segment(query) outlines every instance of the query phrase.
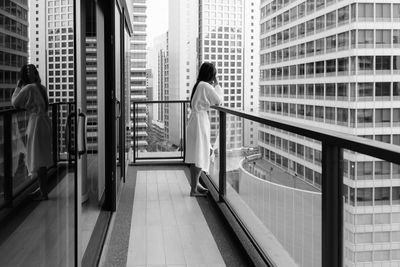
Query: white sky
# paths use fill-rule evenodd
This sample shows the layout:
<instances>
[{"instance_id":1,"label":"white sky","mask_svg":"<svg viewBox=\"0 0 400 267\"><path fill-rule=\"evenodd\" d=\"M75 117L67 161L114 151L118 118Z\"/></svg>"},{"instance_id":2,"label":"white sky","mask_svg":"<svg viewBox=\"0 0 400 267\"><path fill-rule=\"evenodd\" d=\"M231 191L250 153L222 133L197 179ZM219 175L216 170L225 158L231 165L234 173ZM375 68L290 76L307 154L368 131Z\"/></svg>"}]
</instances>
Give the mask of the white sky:
<instances>
[{"instance_id":1,"label":"white sky","mask_svg":"<svg viewBox=\"0 0 400 267\"><path fill-rule=\"evenodd\" d=\"M159 35L165 33L168 29L168 4L169 0L147 0L147 38L147 44L150 48L153 44L153 39Z\"/></svg>"}]
</instances>

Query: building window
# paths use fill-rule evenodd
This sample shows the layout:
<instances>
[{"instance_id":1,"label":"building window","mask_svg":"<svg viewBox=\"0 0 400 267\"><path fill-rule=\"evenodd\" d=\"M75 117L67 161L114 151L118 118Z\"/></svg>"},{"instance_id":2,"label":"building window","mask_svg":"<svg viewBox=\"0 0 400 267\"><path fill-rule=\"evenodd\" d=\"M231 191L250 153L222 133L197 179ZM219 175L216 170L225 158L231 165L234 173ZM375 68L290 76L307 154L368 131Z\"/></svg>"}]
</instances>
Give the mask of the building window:
<instances>
[{"instance_id":1,"label":"building window","mask_svg":"<svg viewBox=\"0 0 400 267\"><path fill-rule=\"evenodd\" d=\"M377 70L390 71L391 69L391 57L389 56L376 56L375 61L375 69Z\"/></svg>"},{"instance_id":2,"label":"building window","mask_svg":"<svg viewBox=\"0 0 400 267\"><path fill-rule=\"evenodd\" d=\"M373 34L373 30L359 30L358 33L358 47L360 48L369 47L373 47L373 38L374 40Z\"/></svg>"},{"instance_id":3,"label":"building window","mask_svg":"<svg viewBox=\"0 0 400 267\"><path fill-rule=\"evenodd\" d=\"M362 71L373 71L373 56L359 56L358 58L358 62L359 70Z\"/></svg>"},{"instance_id":4,"label":"building window","mask_svg":"<svg viewBox=\"0 0 400 267\"><path fill-rule=\"evenodd\" d=\"M373 20L374 16L374 12L373 5L372 3L359 3L358 8L358 16L359 20L363 21L372 20Z\"/></svg>"},{"instance_id":5,"label":"building window","mask_svg":"<svg viewBox=\"0 0 400 267\"><path fill-rule=\"evenodd\" d=\"M391 19L391 17L390 4L383 4L377 3L376 6L376 17L377 21L390 21Z\"/></svg>"},{"instance_id":6,"label":"building window","mask_svg":"<svg viewBox=\"0 0 400 267\"><path fill-rule=\"evenodd\" d=\"M391 46L391 31L389 30L376 30L376 35L375 39L376 47L379 48L387 48Z\"/></svg>"},{"instance_id":7,"label":"building window","mask_svg":"<svg viewBox=\"0 0 400 267\"><path fill-rule=\"evenodd\" d=\"M348 23L349 19L349 6L345 6L345 7L339 9L338 12L338 22L339 26L341 24Z\"/></svg>"},{"instance_id":8,"label":"building window","mask_svg":"<svg viewBox=\"0 0 400 267\"><path fill-rule=\"evenodd\" d=\"M357 206L371 206L372 204L372 188L357 188Z\"/></svg>"}]
</instances>

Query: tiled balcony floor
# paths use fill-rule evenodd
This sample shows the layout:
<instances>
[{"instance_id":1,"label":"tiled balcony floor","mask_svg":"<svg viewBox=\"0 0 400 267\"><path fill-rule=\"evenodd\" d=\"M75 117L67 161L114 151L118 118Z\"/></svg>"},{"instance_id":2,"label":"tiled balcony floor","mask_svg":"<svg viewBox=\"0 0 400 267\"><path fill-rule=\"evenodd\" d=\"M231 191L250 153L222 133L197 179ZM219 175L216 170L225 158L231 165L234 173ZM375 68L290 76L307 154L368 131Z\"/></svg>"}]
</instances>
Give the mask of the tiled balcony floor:
<instances>
[{"instance_id":1,"label":"tiled balcony floor","mask_svg":"<svg viewBox=\"0 0 400 267\"><path fill-rule=\"evenodd\" d=\"M133 207L128 255L127 266L131 267L138 266L164 265L171 266L213 266L217 267L225 266L224 262L196 199L188 196L190 188L183 170L172 170L168 171L158 170L143 170L137 172L136 192Z\"/></svg>"},{"instance_id":2,"label":"tiled balcony floor","mask_svg":"<svg viewBox=\"0 0 400 267\"><path fill-rule=\"evenodd\" d=\"M107 254L102 266L116 266L139 267L150 266L186 267L251 266L241 259L234 259L241 256L230 248L232 241L227 245L221 244L221 238L226 240L226 236L216 237L215 233L224 234L221 230L216 231L208 219L210 212L204 210L204 205L210 210L210 200L206 198L197 199L189 196L190 187L188 182L189 170L185 167L156 167L150 166L137 168L127 178L127 183L123 190L130 190L128 179L134 179L134 196L128 201L124 203L123 197L126 192L121 193L122 197L117 211L116 218L112 226L111 237L103 253ZM123 208L133 200L129 227L129 237L123 236L123 230L126 219L118 220L118 211L124 211L125 215L130 210ZM125 260L122 255L124 248L124 239L127 246ZM230 255L221 255L225 253Z\"/></svg>"}]
</instances>

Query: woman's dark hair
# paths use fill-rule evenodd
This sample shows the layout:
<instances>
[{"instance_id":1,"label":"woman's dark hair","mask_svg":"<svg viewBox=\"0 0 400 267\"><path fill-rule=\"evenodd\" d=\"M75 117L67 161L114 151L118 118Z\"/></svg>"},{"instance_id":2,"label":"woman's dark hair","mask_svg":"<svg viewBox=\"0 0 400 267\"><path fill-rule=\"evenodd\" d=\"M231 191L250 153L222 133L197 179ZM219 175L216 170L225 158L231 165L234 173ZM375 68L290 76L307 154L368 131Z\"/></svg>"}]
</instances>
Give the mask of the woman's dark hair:
<instances>
[{"instance_id":1,"label":"woman's dark hair","mask_svg":"<svg viewBox=\"0 0 400 267\"><path fill-rule=\"evenodd\" d=\"M190 107L195 92L200 81L209 82L214 81L216 78L216 69L214 65L212 63L204 62L201 66L199 72L196 83L195 84L192 90L191 96L190 99Z\"/></svg>"},{"instance_id":2,"label":"woman's dark hair","mask_svg":"<svg viewBox=\"0 0 400 267\"><path fill-rule=\"evenodd\" d=\"M19 77L21 86L26 86L24 85L35 83L41 94L44 100L45 104L45 109L47 112L49 103L46 90L44 86L41 84L41 80L39 74L35 65L31 64L26 64L28 65L23 65L20 70Z\"/></svg>"}]
</instances>

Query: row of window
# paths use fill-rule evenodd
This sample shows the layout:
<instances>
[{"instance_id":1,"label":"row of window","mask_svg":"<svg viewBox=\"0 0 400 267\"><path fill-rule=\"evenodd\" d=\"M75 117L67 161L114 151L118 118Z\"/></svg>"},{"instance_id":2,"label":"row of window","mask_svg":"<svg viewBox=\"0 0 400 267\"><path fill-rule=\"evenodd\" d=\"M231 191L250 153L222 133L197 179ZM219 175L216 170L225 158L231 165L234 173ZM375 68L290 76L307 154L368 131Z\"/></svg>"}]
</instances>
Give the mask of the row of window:
<instances>
[{"instance_id":1,"label":"row of window","mask_svg":"<svg viewBox=\"0 0 400 267\"><path fill-rule=\"evenodd\" d=\"M355 162L344 160L343 168L344 170L344 176L352 180L371 180L392 179L396 179L400 178L400 166L396 164L392 164L386 161L365 161ZM396 134L392 136L393 144L400 145L399 141L400 135ZM388 138L390 144L390 135L377 135L375 140L380 140Z\"/></svg>"},{"instance_id":2,"label":"row of window","mask_svg":"<svg viewBox=\"0 0 400 267\"><path fill-rule=\"evenodd\" d=\"M319 188L321 187L321 177L322 179L321 173L315 171L299 163L289 159L273 151L266 149L268 148L260 147L261 153L263 159L268 161L292 173L297 177L304 180L309 183Z\"/></svg>"},{"instance_id":3,"label":"row of window","mask_svg":"<svg viewBox=\"0 0 400 267\"><path fill-rule=\"evenodd\" d=\"M52 29L48 29L48 35L59 34L61 33L64 34L68 32L69 33L73 33L74 31L72 27L68 27L70 28L62 28Z\"/></svg>"},{"instance_id":4,"label":"row of window","mask_svg":"<svg viewBox=\"0 0 400 267\"><path fill-rule=\"evenodd\" d=\"M341 75L357 74L373 74L374 72L377 74L391 74L392 70L396 73L400 70L400 56L360 56L356 57L348 57L308 63L268 69L264 69L260 71L260 80L263 81L301 78L330 76Z\"/></svg>"},{"instance_id":5,"label":"row of window","mask_svg":"<svg viewBox=\"0 0 400 267\"><path fill-rule=\"evenodd\" d=\"M260 86L260 97L270 97L299 98L344 101L378 101L396 99L396 100L400 99L400 82L365 82L361 83L329 83L307 84L275 85L264 85Z\"/></svg>"},{"instance_id":6,"label":"row of window","mask_svg":"<svg viewBox=\"0 0 400 267\"><path fill-rule=\"evenodd\" d=\"M14 50L23 52L27 52L28 42L20 39L0 32L0 47L6 48Z\"/></svg>"},{"instance_id":7,"label":"row of window","mask_svg":"<svg viewBox=\"0 0 400 267\"><path fill-rule=\"evenodd\" d=\"M11 84L14 86L17 82L19 78L19 72L15 71L10 71L0 70L0 82L4 84Z\"/></svg>"},{"instance_id":8,"label":"row of window","mask_svg":"<svg viewBox=\"0 0 400 267\"><path fill-rule=\"evenodd\" d=\"M310 120L318 121L331 124L335 124L343 126L356 128L367 127L400 127L400 108L366 109L353 109L334 107L288 103L264 101L260 101L260 112L264 112L268 113L294 117Z\"/></svg>"},{"instance_id":9,"label":"row of window","mask_svg":"<svg viewBox=\"0 0 400 267\"><path fill-rule=\"evenodd\" d=\"M7 0L3 0L1 1L0 2L0 9L1 9L12 15L25 21L27 21L28 17L28 13L26 9L16 4L15 1ZM27 4L25 0L23 4L27 6Z\"/></svg>"},{"instance_id":10,"label":"row of window","mask_svg":"<svg viewBox=\"0 0 400 267\"><path fill-rule=\"evenodd\" d=\"M296 26L305 29L307 29L307 35L314 34L314 31L318 32L322 31L326 28L328 29L336 27L337 25L341 25L346 24L350 22L350 6L346 6L339 9L326 14L310 20L305 23L302 23ZM290 22L289 19L289 11L286 12L263 23L261 23L260 27L261 34L268 33L269 31L277 29L282 26ZM351 4L351 20L354 21L356 20L356 12L355 8L356 4ZM296 7L292 8L290 16L292 22L297 19Z\"/></svg>"},{"instance_id":11,"label":"row of window","mask_svg":"<svg viewBox=\"0 0 400 267\"><path fill-rule=\"evenodd\" d=\"M351 16L352 21L358 20L361 21L374 21L374 17L376 21L391 21L392 17L396 21L400 19L400 4L380 3L375 3L375 9L373 3L355 3L326 14L326 18L327 28L336 26L336 22L340 25L343 23L348 23ZM293 22L305 16L307 10L307 16L315 11L314 6L314 0L307 0L308 3L304 2L284 12L261 24L261 31L262 33L279 28L291 22ZM265 5L261 10L261 19L269 16L270 5ZM320 9L324 7L324 0L317 0L316 8ZM322 20L321 15L318 20Z\"/></svg>"},{"instance_id":12,"label":"row of window","mask_svg":"<svg viewBox=\"0 0 400 267\"><path fill-rule=\"evenodd\" d=\"M72 97L74 96L74 92L72 91L50 91L49 93L49 97L68 97L66 96ZM73 90L73 85L69 85L69 89L71 90ZM67 87L63 85L64 88L62 89L64 90L68 89Z\"/></svg>"},{"instance_id":13,"label":"row of window","mask_svg":"<svg viewBox=\"0 0 400 267\"><path fill-rule=\"evenodd\" d=\"M380 29L372 30L360 29L358 30L353 30L344 32L321 38L304 43L271 52L272 53L279 53L280 50L282 54L289 49L292 52L290 56L292 58L296 58L297 54L301 57L305 55L306 48L307 46L307 55L314 55L314 50L317 55L326 52L331 52L346 50L350 48L381 48L400 47L400 30ZM261 50L271 48L281 44L289 42L289 38L293 40L297 39L297 32L286 31L263 38L260 41Z\"/></svg>"},{"instance_id":14,"label":"row of window","mask_svg":"<svg viewBox=\"0 0 400 267\"><path fill-rule=\"evenodd\" d=\"M2 28L8 31L10 31L19 35L26 37L28 36L28 31L27 26L15 20L1 14L0 15L0 28Z\"/></svg>"},{"instance_id":15,"label":"row of window","mask_svg":"<svg viewBox=\"0 0 400 267\"><path fill-rule=\"evenodd\" d=\"M48 1L48 3L49 7L62 6L68 5L72 5L73 4L73 0L58 0L56 1Z\"/></svg>"},{"instance_id":16,"label":"row of window","mask_svg":"<svg viewBox=\"0 0 400 267\"><path fill-rule=\"evenodd\" d=\"M19 67L24 65L27 64L27 58L26 56L22 56L9 53L0 51L0 65L15 67Z\"/></svg>"},{"instance_id":17,"label":"row of window","mask_svg":"<svg viewBox=\"0 0 400 267\"><path fill-rule=\"evenodd\" d=\"M48 27L51 28L69 27L71 27L73 26L73 21L71 20L67 20L69 21L64 21L50 22L48 23Z\"/></svg>"},{"instance_id":18,"label":"row of window","mask_svg":"<svg viewBox=\"0 0 400 267\"><path fill-rule=\"evenodd\" d=\"M400 205L400 187L386 187L364 188L359 188L355 189L355 188L348 187L348 191L345 185L344 194L345 202L352 206L368 206L391 205Z\"/></svg>"},{"instance_id":19,"label":"row of window","mask_svg":"<svg viewBox=\"0 0 400 267\"><path fill-rule=\"evenodd\" d=\"M350 242L354 244L378 243L395 242L400 242L400 231L390 231L386 230L377 232L366 232L354 233L350 231L347 229L345 229L345 239ZM400 250L398 250L399 255L400 257Z\"/></svg>"},{"instance_id":20,"label":"row of window","mask_svg":"<svg viewBox=\"0 0 400 267\"><path fill-rule=\"evenodd\" d=\"M68 52L68 55L72 55L73 53L73 49L50 49L49 51L48 49L48 54L50 57L54 55L67 55ZM68 59L69 60L71 60L70 56Z\"/></svg>"},{"instance_id":21,"label":"row of window","mask_svg":"<svg viewBox=\"0 0 400 267\"><path fill-rule=\"evenodd\" d=\"M345 222L350 224L351 225L377 225L388 224L386 225L395 224L400 224L400 213L394 211L385 213L381 213L377 211L371 214L355 214L345 210L345 214L344 219ZM378 232L378 229L374 229L377 230Z\"/></svg>"},{"instance_id":22,"label":"row of window","mask_svg":"<svg viewBox=\"0 0 400 267\"><path fill-rule=\"evenodd\" d=\"M48 41L51 42L56 42L60 41L73 40L73 35L71 34L64 34L60 35L49 35L48 37Z\"/></svg>"},{"instance_id":23,"label":"row of window","mask_svg":"<svg viewBox=\"0 0 400 267\"><path fill-rule=\"evenodd\" d=\"M72 70L61 70L63 71L58 70L52 71L54 70L50 70L49 73L49 77L54 76L60 76L60 75L64 76L64 77L68 75L70 76L74 76L74 71Z\"/></svg>"},{"instance_id":24,"label":"row of window","mask_svg":"<svg viewBox=\"0 0 400 267\"><path fill-rule=\"evenodd\" d=\"M66 6L53 8L48 8L48 14L72 14L73 10L73 8L71 4L70 6Z\"/></svg>"}]
</instances>

